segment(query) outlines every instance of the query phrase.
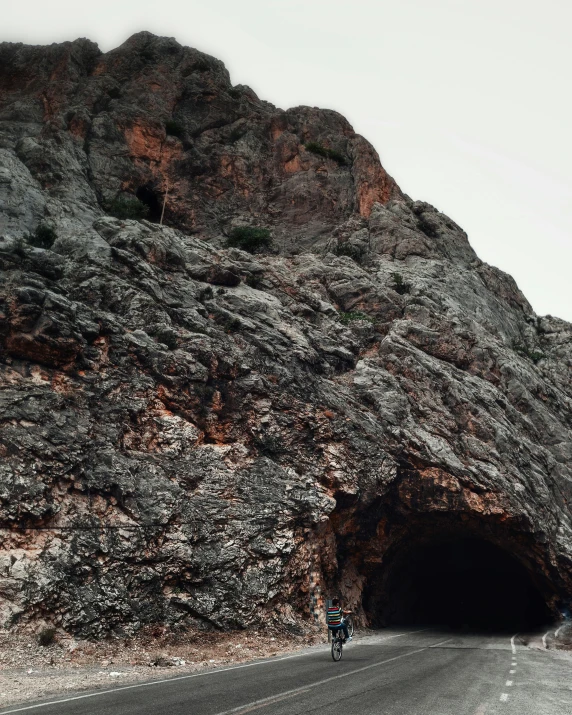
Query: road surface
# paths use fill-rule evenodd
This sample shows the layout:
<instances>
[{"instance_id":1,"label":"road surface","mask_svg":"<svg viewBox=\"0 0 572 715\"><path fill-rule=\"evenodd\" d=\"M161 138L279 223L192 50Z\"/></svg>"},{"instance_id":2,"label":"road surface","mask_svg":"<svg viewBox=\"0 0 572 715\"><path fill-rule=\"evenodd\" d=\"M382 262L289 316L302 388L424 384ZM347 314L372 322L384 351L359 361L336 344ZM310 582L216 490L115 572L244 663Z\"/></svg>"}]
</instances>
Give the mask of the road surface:
<instances>
[{"instance_id":1,"label":"road surface","mask_svg":"<svg viewBox=\"0 0 572 715\"><path fill-rule=\"evenodd\" d=\"M112 690L72 695L46 702L0 709L0 715L23 713L30 715L248 715L329 715L333 712L354 715L568 715L572 712L572 656L543 648L542 633L535 638L514 635L466 634L430 629L388 629L356 640L345 648L342 661L334 664L326 646L321 646L304 653L165 680L119 687Z\"/></svg>"}]
</instances>

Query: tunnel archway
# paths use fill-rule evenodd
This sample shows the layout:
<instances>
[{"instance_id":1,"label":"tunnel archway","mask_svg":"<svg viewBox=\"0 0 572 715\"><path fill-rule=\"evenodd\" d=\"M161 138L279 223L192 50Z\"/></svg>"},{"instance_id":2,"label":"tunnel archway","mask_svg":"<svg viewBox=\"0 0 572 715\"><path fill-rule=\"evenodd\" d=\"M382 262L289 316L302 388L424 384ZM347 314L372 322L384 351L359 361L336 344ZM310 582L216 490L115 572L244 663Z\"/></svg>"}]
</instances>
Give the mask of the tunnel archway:
<instances>
[{"instance_id":1,"label":"tunnel archway","mask_svg":"<svg viewBox=\"0 0 572 715\"><path fill-rule=\"evenodd\" d=\"M487 540L473 535L445 534L422 540L410 539L389 551L384 559L384 564L364 593L364 609L371 624L375 626L395 624L431 624L480 630L530 630L552 621L552 614L533 576L522 563L508 551Z\"/></svg>"}]
</instances>

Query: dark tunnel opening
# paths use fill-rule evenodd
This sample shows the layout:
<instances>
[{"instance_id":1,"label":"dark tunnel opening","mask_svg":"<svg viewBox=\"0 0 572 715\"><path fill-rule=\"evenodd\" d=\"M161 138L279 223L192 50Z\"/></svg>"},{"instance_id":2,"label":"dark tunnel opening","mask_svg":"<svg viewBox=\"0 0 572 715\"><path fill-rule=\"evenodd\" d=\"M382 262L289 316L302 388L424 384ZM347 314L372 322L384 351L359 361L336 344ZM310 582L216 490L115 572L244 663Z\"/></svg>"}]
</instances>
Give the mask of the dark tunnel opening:
<instances>
[{"instance_id":1,"label":"dark tunnel opening","mask_svg":"<svg viewBox=\"0 0 572 715\"><path fill-rule=\"evenodd\" d=\"M531 630L551 621L551 613L531 575L523 565L507 551L483 539L450 537L423 543L410 544L395 551L377 581L365 596L364 605L373 625L433 624L457 628L498 631L511 630Z\"/></svg>"},{"instance_id":2,"label":"dark tunnel opening","mask_svg":"<svg viewBox=\"0 0 572 715\"><path fill-rule=\"evenodd\" d=\"M151 185L147 184L146 185L139 187L136 192L136 197L149 208L147 219L154 223L160 223L163 203L163 197L153 189Z\"/></svg>"}]
</instances>

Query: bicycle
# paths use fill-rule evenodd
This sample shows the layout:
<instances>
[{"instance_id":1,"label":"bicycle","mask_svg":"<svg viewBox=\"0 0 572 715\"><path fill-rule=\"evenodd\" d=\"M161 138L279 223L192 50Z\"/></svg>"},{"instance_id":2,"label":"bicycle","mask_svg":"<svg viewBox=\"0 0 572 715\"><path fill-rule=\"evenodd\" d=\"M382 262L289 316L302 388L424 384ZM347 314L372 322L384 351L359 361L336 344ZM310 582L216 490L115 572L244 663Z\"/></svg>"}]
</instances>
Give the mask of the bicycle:
<instances>
[{"instance_id":1,"label":"bicycle","mask_svg":"<svg viewBox=\"0 0 572 715\"><path fill-rule=\"evenodd\" d=\"M343 645L345 642L345 638L343 634L343 631L340 627L335 630L330 629L331 635L331 652L332 658L335 662L339 662L341 660L343 652ZM348 623L348 630L350 637L353 633L353 623ZM342 624L347 622L347 618L343 618L341 622Z\"/></svg>"}]
</instances>

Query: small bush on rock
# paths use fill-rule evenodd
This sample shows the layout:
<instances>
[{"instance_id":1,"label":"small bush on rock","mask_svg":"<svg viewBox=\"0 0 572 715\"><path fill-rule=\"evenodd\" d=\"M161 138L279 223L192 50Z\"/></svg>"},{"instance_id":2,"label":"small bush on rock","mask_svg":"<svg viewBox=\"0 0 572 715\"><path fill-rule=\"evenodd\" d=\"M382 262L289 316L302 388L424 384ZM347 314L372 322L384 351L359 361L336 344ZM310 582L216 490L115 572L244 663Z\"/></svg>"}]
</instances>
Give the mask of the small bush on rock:
<instances>
[{"instance_id":1,"label":"small bush on rock","mask_svg":"<svg viewBox=\"0 0 572 715\"><path fill-rule=\"evenodd\" d=\"M403 277L399 273L395 272L397 273L393 273L393 283L392 287L398 294L402 295L410 293L410 285L404 281Z\"/></svg>"},{"instance_id":2,"label":"small bush on rock","mask_svg":"<svg viewBox=\"0 0 572 715\"><path fill-rule=\"evenodd\" d=\"M55 230L46 224L39 224L34 233L35 234L29 234L26 241L31 245L39 248L50 249L57 238L57 234Z\"/></svg>"},{"instance_id":3,"label":"small bush on rock","mask_svg":"<svg viewBox=\"0 0 572 715\"><path fill-rule=\"evenodd\" d=\"M346 165L348 162L347 158L342 154L336 150L327 148L316 142L310 142L305 145L306 150L317 155L336 161L339 165Z\"/></svg>"},{"instance_id":4,"label":"small bush on rock","mask_svg":"<svg viewBox=\"0 0 572 715\"><path fill-rule=\"evenodd\" d=\"M343 243L340 243L335 247L333 251L336 256L345 256L357 261L364 256L364 249L351 243L347 241Z\"/></svg>"},{"instance_id":5,"label":"small bush on rock","mask_svg":"<svg viewBox=\"0 0 572 715\"><path fill-rule=\"evenodd\" d=\"M213 290L211 286L207 286L206 288L202 289L199 293L197 297L200 302L202 302L206 300L210 300L212 299L214 295Z\"/></svg>"},{"instance_id":6,"label":"small bush on rock","mask_svg":"<svg viewBox=\"0 0 572 715\"><path fill-rule=\"evenodd\" d=\"M241 327L241 321L237 318L229 317L224 320L222 324L224 329L227 333L231 333L238 332Z\"/></svg>"},{"instance_id":7,"label":"small bush on rock","mask_svg":"<svg viewBox=\"0 0 572 715\"><path fill-rule=\"evenodd\" d=\"M40 646L46 647L54 643L56 634L56 629L52 627L45 627L39 632L38 637L38 642Z\"/></svg>"},{"instance_id":8,"label":"small bush on rock","mask_svg":"<svg viewBox=\"0 0 572 715\"><path fill-rule=\"evenodd\" d=\"M280 438L274 435L268 434L263 434L254 437L253 441L254 445L260 454L269 458L277 457L282 454L285 450L284 444Z\"/></svg>"},{"instance_id":9,"label":"small bush on rock","mask_svg":"<svg viewBox=\"0 0 572 715\"><path fill-rule=\"evenodd\" d=\"M523 343L517 342L513 342L513 350L518 354L529 359L535 364L545 357L544 353L538 350L530 349Z\"/></svg>"},{"instance_id":10,"label":"small bush on rock","mask_svg":"<svg viewBox=\"0 0 572 715\"><path fill-rule=\"evenodd\" d=\"M269 230L263 228L242 226L234 228L230 233L227 239L227 246L239 248L248 252L253 253L269 247L271 243L271 234Z\"/></svg>"},{"instance_id":11,"label":"small bush on rock","mask_svg":"<svg viewBox=\"0 0 572 715\"><path fill-rule=\"evenodd\" d=\"M361 320L373 323L374 319L367 315L359 311L352 312L340 312L340 321L346 325L353 321Z\"/></svg>"},{"instance_id":12,"label":"small bush on rock","mask_svg":"<svg viewBox=\"0 0 572 715\"><path fill-rule=\"evenodd\" d=\"M248 274L245 279L245 284L252 288L258 289L263 282L262 277L256 274Z\"/></svg>"},{"instance_id":13,"label":"small bush on rock","mask_svg":"<svg viewBox=\"0 0 572 715\"><path fill-rule=\"evenodd\" d=\"M149 207L137 198L133 196L117 196L109 205L107 210L109 214L119 219L129 219L140 220L146 218L149 213Z\"/></svg>"}]
</instances>

